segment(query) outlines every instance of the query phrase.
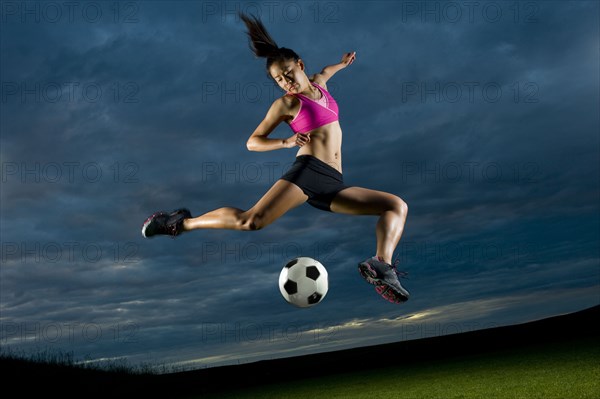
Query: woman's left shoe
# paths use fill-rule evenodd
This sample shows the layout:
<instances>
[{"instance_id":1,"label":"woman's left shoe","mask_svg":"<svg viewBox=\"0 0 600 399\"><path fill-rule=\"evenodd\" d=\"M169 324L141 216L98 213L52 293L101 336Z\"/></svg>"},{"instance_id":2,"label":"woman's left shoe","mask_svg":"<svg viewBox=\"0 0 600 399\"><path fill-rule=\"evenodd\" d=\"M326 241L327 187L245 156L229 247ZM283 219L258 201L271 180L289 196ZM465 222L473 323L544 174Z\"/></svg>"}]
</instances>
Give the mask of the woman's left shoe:
<instances>
[{"instance_id":1,"label":"woman's left shoe","mask_svg":"<svg viewBox=\"0 0 600 399\"><path fill-rule=\"evenodd\" d=\"M409 299L410 295L406 289L401 285L398 276L405 277L406 273L397 271L396 267L379 260L377 257L372 257L358 264L359 274L369 283L375 285L375 291L385 299L394 303L401 303L405 302Z\"/></svg>"},{"instance_id":2,"label":"woman's left shoe","mask_svg":"<svg viewBox=\"0 0 600 399\"><path fill-rule=\"evenodd\" d=\"M150 216L144 223L142 227L142 235L147 238L157 235L168 235L174 238L183 231L183 223L184 219L193 217L188 209L182 208L169 213L162 211L157 212Z\"/></svg>"}]
</instances>

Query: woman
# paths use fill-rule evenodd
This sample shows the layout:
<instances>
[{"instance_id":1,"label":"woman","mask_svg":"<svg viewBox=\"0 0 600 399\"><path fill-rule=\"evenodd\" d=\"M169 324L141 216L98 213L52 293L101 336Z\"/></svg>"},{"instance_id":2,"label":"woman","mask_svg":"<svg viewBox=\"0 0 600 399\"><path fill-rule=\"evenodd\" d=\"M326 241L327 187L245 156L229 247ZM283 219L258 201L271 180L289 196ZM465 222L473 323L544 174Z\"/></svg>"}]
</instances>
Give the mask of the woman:
<instances>
[{"instance_id":1,"label":"woman","mask_svg":"<svg viewBox=\"0 0 600 399\"><path fill-rule=\"evenodd\" d=\"M327 81L336 73L354 63L356 52L346 53L339 64L326 66L322 71L309 77L305 72L305 66L301 58L291 49L278 47L258 18L239 14L247 28L251 49L257 57L266 57L267 74L287 93L273 102L265 117L248 139L247 148L251 151L268 151L287 148L299 147L295 163L267 192L252 208L245 210L229 207L220 208L193 218L188 209L179 209L172 212L157 212L147 219L141 229L145 238L161 234L174 236L196 229L230 229L248 231L261 229L270 224L288 211L306 202L319 209L336 213L359 215L379 215L376 227L377 246L375 255L359 263L359 273L369 283L375 285L376 291L390 302L399 303L408 300L409 294L399 282L397 269L391 263L393 252L401 237L408 211L406 203L396 195L364 188L344 185L342 175L342 158L341 154L342 132L338 117L338 105L327 90ZM295 134L285 139L276 139L267 137L282 122L287 122Z\"/></svg>"}]
</instances>

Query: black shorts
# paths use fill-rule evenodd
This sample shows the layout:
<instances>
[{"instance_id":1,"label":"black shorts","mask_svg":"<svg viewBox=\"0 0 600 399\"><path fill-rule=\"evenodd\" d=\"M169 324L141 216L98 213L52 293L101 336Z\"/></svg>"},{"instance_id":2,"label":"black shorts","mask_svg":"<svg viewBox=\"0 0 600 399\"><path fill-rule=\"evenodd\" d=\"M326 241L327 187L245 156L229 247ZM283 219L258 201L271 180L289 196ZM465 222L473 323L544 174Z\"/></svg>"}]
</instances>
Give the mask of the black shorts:
<instances>
[{"instance_id":1,"label":"black shorts","mask_svg":"<svg viewBox=\"0 0 600 399\"><path fill-rule=\"evenodd\" d=\"M296 157L296 160L291 167L281 178L297 185L309 197L307 201L310 205L319 209L331 212L330 206L332 201L339 191L349 187L343 184L343 177L341 173L331 166L315 157L310 155L301 155Z\"/></svg>"}]
</instances>

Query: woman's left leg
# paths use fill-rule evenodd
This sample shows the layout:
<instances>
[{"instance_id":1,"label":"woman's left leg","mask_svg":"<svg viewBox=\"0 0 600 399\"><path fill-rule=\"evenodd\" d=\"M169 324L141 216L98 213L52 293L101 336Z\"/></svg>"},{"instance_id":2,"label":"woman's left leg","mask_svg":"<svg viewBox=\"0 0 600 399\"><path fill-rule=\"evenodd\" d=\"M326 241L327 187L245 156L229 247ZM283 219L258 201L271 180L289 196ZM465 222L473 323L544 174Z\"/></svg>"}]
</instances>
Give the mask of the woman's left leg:
<instances>
[{"instance_id":1,"label":"woman's left leg","mask_svg":"<svg viewBox=\"0 0 600 399\"><path fill-rule=\"evenodd\" d=\"M337 213L360 215L380 215L376 225L376 233L377 243L376 256L381 257L385 263L391 264L393 253L402 235L408 211L408 206L402 199L390 193L358 187L349 187L340 191L334 198L330 206L331 211Z\"/></svg>"},{"instance_id":2,"label":"woman's left leg","mask_svg":"<svg viewBox=\"0 0 600 399\"><path fill-rule=\"evenodd\" d=\"M376 256L359 263L359 271L362 277L369 283L375 285L376 292L389 301L395 303L403 303L409 299L410 293L399 283L397 269L391 265L393 253L402 235L408 211L408 207L404 201L395 195L379 191L356 187L351 187L343 189L335 196L330 206L330 210L334 212L358 215L379 215L376 227L377 248Z\"/></svg>"}]
</instances>

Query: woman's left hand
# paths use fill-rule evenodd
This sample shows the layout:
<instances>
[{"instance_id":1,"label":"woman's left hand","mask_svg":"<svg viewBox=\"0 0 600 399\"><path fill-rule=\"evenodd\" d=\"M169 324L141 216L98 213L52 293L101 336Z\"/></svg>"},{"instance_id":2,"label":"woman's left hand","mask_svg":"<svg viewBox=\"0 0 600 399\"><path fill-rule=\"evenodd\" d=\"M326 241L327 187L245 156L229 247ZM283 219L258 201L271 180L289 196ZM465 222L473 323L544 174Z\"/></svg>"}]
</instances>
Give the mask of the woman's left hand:
<instances>
[{"instance_id":1,"label":"woman's left hand","mask_svg":"<svg viewBox=\"0 0 600 399\"><path fill-rule=\"evenodd\" d=\"M346 67L352 64L354 61L356 57L356 52L354 51L355 52L350 52L343 55L341 62Z\"/></svg>"}]
</instances>

